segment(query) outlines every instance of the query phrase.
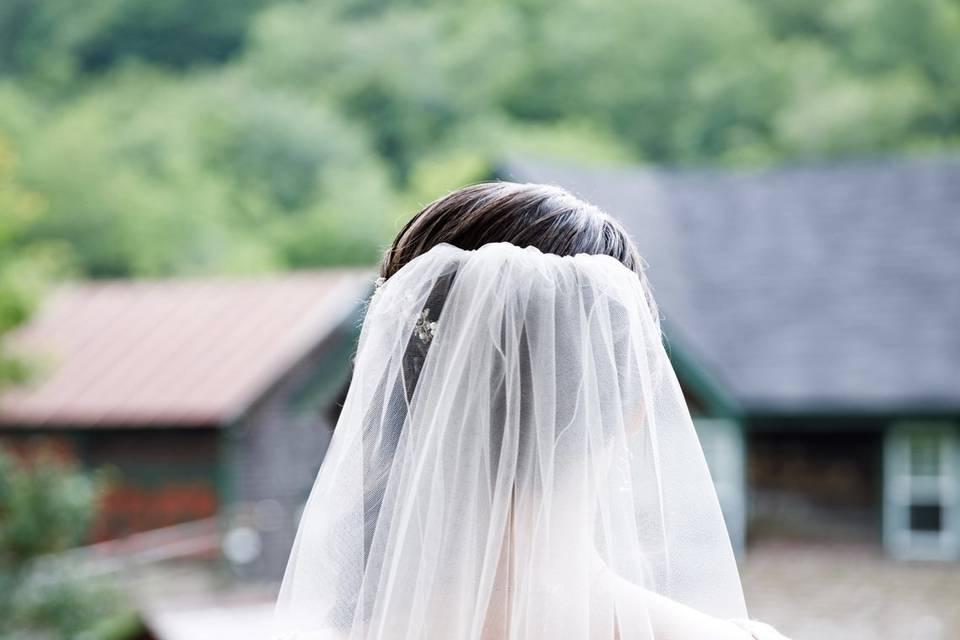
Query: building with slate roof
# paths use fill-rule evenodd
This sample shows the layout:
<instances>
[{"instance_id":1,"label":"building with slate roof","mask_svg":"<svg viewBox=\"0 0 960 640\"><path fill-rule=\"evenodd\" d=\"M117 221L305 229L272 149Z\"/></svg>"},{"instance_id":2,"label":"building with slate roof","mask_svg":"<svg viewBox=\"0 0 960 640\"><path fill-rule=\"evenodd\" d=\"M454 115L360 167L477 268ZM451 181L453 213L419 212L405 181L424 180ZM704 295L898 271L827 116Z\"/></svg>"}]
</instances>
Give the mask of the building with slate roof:
<instances>
[{"instance_id":1,"label":"building with slate roof","mask_svg":"<svg viewBox=\"0 0 960 640\"><path fill-rule=\"evenodd\" d=\"M742 546L747 537L777 535L823 540L876 541L898 558L960 558L960 157L936 157L823 164L757 171L672 170L588 167L556 162L506 161L497 168L495 178L559 184L615 215L628 227L646 259L655 295L661 307L669 350L689 400L734 540Z\"/></svg>"},{"instance_id":2,"label":"building with slate roof","mask_svg":"<svg viewBox=\"0 0 960 640\"><path fill-rule=\"evenodd\" d=\"M118 472L96 526L99 540L216 516L230 530L241 531L243 570L262 577L277 577L282 573L302 509L325 451L336 409L358 333L360 303L371 287L372 272L348 269L257 276L69 283L52 293L27 324L10 336L10 347L32 361L37 371L30 384L0 393L0 442L15 446L38 437L93 467L108 465Z\"/></svg>"}]
</instances>

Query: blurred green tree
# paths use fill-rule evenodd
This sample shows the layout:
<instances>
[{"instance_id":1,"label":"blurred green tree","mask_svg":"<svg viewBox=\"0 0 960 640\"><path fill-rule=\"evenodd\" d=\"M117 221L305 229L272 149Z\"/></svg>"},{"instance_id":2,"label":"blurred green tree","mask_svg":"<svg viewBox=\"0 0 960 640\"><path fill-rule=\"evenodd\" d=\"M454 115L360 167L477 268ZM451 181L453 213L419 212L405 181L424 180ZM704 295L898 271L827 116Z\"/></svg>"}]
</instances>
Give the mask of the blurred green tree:
<instances>
[{"instance_id":1,"label":"blurred green tree","mask_svg":"<svg viewBox=\"0 0 960 640\"><path fill-rule=\"evenodd\" d=\"M80 3L67 0L5 0L0 5L0 73L12 73L23 77L38 76L43 79L63 81L77 74L100 71L132 58L176 68L225 61L242 48L250 17L272 0L88 0Z\"/></svg>"},{"instance_id":2,"label":"blurred green tree","mask_svg":"<svg viewBox=\"0 0 960 640\"><path fill-rule=\"evenodd\" d=\"M267 4L270 0L101 0L103 16L96 28L76 45L76 53L84 70L96 70L109 67L124 59L135 58L163 65L180 68L202 63L226 61L240 49L244 41L249 20L255 12Z\"/></svg>"},{"instance_id":3,"label":"blurred green tree","mask_svg":"<svg viewBox=\"0 0 960 640\"><path fill-rule=\"evenodd\" d=\"M28 228L43 215L45 206L41 197L20 184L17 168L17 159L8 140L0 135L0 391L8 384L24 382L29 372L28 363L16 354L10 353L5 335L25 321L46 285L62 269L63 253L55 243L23 243L22 238Z\"/></svg>"},{"instance_id":4,"label":"blurred green tree","mask_svg":"<svg viewBox=\"0 0 960 640\"><path fill-rule=\"evenodd\" d=\"M69 639L83 637L103 637L90 634L90 630L100 627L105 619L125 617L125 606L113 591L97 580L86 577L71 563L55 556L84 541L102 488L102 477L80 471L50 450L38 447L15 456L0 448L0 635L5 638Z\"/></svg>"},{"instance_id":5,"label":"blurred green tree","mask_svg":"<svg viewBox=\"0 0 960 640\"><path fill-rule=\"evenodd\" d=\"M570 158L583 162L757 165L796 159L836 158L956 148L960 134L960 7L953 0L718 0L710 4L692 0L466 0L455 4L436 0L89 0L11 0L0 6L0 126L22 151L22 182L49 202L49 215L28 225L28 241L59 239L72 247L80 270L98 276L246 270L370 261L412 206L486 174L496 159L514 154Z\"/></svg>"},{"instance_id":6,"label":"blurred green tree","mask_svg":"<svg viewBox=\"0 0 960 640\"><path fill-rule=\"evenodd\" d=\"M103 472L92 474L84 472L50 449L29 444L15 455L0 445L0 638L46 640L84 637L120 640L138 629L139 622L113 590L76 572L76 566L55 556L85 541L96 506L107 479ZM0 135L0 390L26 381L32 371L30 363L8 349L8 335L27 319L31 310L52 278L63 273L64 248L52 242L24 242L24 233L31 224L44 217L46 208L43 198L22 184L12 143Z\"/></svg>"},{"instance_id":7,"label":"blurred green tree","mask_svg":"<svg viewBox=\"0 0 960 640\"><path fill-rule=\"evenodd\" d=\"M371 150L361 129L344 121L337 113L292 95L255 89L239 74L211 77L201 74L186 81L149 68L132 67L103 78L98 87L46 119L43 129L32 133L23 164L25 179L47 197L49 213L30 227L26 236L32 241L68 238L83 269L94 277L244 271L372 260L388 230L384 221L393 199L384 168Z\"/></svg>"},{"instance_id":8,"label":"blurred green tree","mask_svg":"<svg viewBox=\"0 0 960 640\"><path fill-rule=\"evenodd\" d=\"M514 11L493 3L484 10L482 19L473 19L478 5L469 2L463 7L401 4L377 11L346 10L339 2L323 3L288 3L269 8L253 24L250 47L244 62L251 69L258 84L277 87L333 102L344 115L368 129L376 152L389 163L397 183L404 186L414 164L455 133L461 124L491 111L499 85L508 80L512 65L504 65L501 52L513 51L520 45Z\"/></svg>"}]
</instances>

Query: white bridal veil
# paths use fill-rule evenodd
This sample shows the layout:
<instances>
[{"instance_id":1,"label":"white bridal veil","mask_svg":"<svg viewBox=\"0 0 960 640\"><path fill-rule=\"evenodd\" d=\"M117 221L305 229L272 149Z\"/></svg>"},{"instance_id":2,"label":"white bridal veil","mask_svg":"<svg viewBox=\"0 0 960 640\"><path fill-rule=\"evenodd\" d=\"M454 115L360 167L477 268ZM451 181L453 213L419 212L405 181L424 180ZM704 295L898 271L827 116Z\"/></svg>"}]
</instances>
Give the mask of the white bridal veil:
<instances>
[{"instance_id":1,"label":"white bridal veil","mask_svg":"<svg viewBox=\"0 0 960 640\"><path fill-rule=\"evenodd\" d=\"M353 378L330 447L308 500L278 599L277 618L284 638L338 640L630 640L659 638L650 603L664 598L722 618L746 618L738 574L714 489L681 391L664 349L656 313L638 276L612 257L585 254L563 257L505 243L492 243L470 251L442 243L409 262L381 286L368 305L360 337Z\"/></svg>"}]
</instances>

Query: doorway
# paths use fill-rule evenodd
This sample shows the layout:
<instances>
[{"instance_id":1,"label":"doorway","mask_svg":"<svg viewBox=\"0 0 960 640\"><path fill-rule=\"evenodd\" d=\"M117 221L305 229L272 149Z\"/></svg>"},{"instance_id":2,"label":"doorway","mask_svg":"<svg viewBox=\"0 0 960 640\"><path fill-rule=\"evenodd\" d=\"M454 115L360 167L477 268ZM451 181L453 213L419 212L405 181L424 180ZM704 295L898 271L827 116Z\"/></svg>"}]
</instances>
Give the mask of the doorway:
<instances>
[{"instance_id":1,"label":"doorway","mask_svg":"<svg viewBox=\"0 0 960 640\"><path fill-rule=\"evenodd\" d=\"M882 529L882 433L878 430L800 432L796 431L771 430L751 433L748 438L748 499L749 509L748 532L751 541L777 539L817 542L880 544Z\"/></svg>"}]
</instances>

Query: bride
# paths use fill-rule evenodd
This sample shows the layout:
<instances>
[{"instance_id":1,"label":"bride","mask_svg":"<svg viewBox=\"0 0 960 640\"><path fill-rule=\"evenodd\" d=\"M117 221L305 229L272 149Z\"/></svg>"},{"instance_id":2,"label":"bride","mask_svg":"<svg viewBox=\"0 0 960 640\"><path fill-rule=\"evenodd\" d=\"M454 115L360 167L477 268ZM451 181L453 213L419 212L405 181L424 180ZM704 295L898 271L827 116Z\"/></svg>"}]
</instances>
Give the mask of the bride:
<instances>
[{"instance_id":1,"label":"bride","mask_svg":"<svg viewBox=\"0 0 960 640\"><path fill-rule=\"evenodd\" d=\"M278 599L279 637L301 640L718 640L783 639L772 627L747 619L737 568L717 500L679 384L662 345L659 318L638 253L619 222L558 187L490 181L460 189L428 205L404 227L384 256L376 289L367 306L349 390L333 438L304 511Z\"/></svg>"}]
</instances>

